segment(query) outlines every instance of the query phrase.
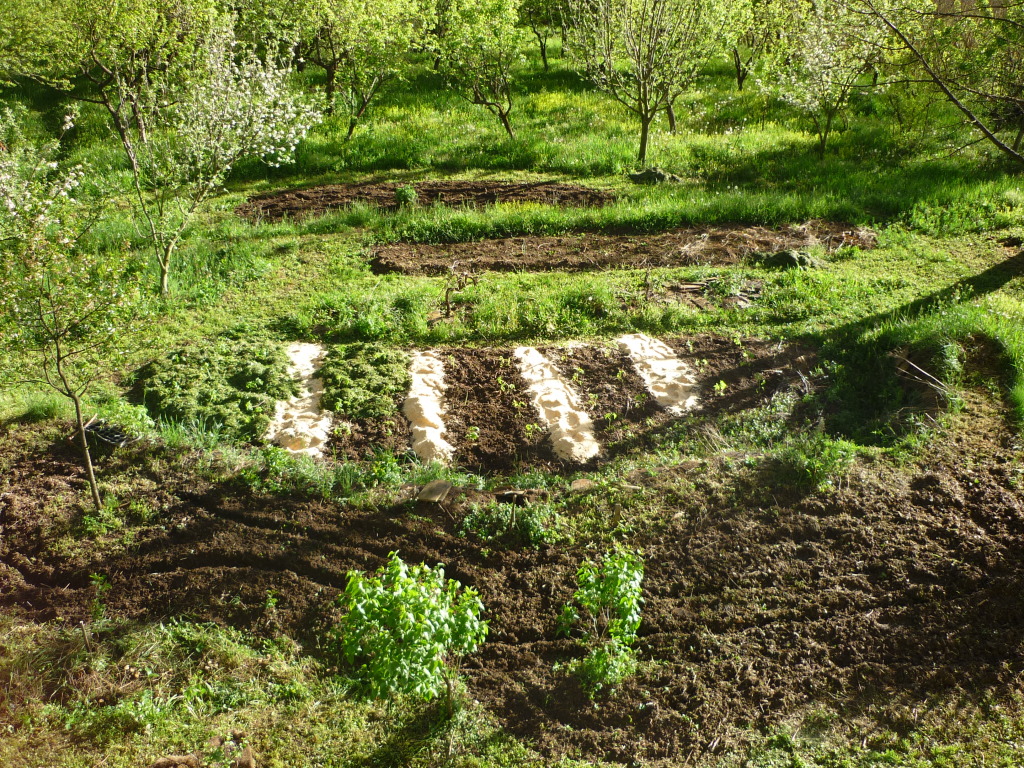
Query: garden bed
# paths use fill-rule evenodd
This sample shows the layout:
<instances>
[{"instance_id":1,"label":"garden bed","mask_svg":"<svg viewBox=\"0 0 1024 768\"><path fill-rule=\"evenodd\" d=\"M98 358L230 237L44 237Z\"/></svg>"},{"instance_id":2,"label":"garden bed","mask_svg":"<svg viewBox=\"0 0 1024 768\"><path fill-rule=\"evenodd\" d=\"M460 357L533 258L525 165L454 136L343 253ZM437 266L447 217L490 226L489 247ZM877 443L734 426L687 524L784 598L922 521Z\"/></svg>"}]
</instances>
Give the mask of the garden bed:
<instances>
[{"instance_id":1,"label":"garden bed","mask_svg":"<svg viewBox=\"0 0 1024 768\"><path fill-rule=\"evenodd\" d=\"M517 237L447 245L399 243L375 247L371 261L371 268L378 274L447 275L455 262L461 271L581 271L620 268L635 269L703 265L734 265L759 254L768 255L791 249L804 249L820 245L830 252L842 247L874 248L875 233L843 223L812 221L803 225L778 228L739 225L689 228L648 235L604 235L594 234Z\"/></svg>"},{"instance_id":2,"label":"garden bed","mask_svg":"<svg viewBox=\"0 0 1024 768\"><path fill-rule=\"evenodd\" d=\"M606 191L583 186L556 182L442 181L424 181L407 184L391 183L364 183L322 186L270 192L254 196L236 209L239 215L251 221L278 221L285 218L300 219L360 203L388 210L396 209L401 205L396 191L406 186L415 189L416 203L421 205L480 206L502 203L538 203L561 206L601 206L614 200L614 195Z\"/></svg>"}]
</instances>

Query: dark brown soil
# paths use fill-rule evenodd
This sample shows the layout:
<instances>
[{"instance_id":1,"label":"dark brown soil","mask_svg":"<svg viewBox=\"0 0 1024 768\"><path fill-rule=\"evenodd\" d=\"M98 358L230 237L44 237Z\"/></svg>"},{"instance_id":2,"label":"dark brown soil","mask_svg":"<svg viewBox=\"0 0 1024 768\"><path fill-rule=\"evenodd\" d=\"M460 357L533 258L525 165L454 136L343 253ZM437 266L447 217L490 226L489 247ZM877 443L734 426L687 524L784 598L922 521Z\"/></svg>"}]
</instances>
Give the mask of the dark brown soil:
<instances>
[{"instance_id":1,"label":"dark brown soil","mask_svg":"<svg viewBox=\"0 0 1024 768\"><path fill-rule=\"evenodd\" d=\"M401 414L401 407L404 401L403 397L396 397L394 412L389 417L351 420L340 415L335 418L334 427L328 446L328 453L333 452L338 459L362 460L372 458L376 451L386 451L399 455L411 452L411 441L409 425Z\"/></svg>"},{"instance_id":2,"label":"dark brown soil","mask_svg":"<svg viewBox=\"0 0 1024 768\"><path fill-rule=\"evenodd\" d=\"M492 623L488 642L465 665L471 694L509 730L536 745L544 754L679 765L732 743L742 729L772 725L815 702L843 708L871 697L925 697L955 691L994 692L1017 689L1024 668L1024 497L1016 484L1021 453L989 400L971 395L955 437L933 441L928 462L905 473L865 467L842 490L801 498L774 486L771 478L709 462L642 479L650 495L671 497L671 515L657 531L630 541L644 550L646 571L639 674L593 706L573 679L551 668L583 654L575 640L556 638L556 617L573 590L574 570L594 551L582 545L518 551L487 547L457 534L463 501L443 509L406 502L378 509L259 497L183 475L164 476L167 456L150 461L138 446L108 458L103 474L134 467L140 495L160 511L156 519L136 528L129 550L112 547L113 538L71 549L57 540L74 529L75 503L56 503L57 494L84 491L67 441L47 442L27 428L0 427L0 456L9 469L0 479L0 605L31 620L60 620L72 626L87 618L94 595L89 576L100 572L111 581L105 600L108 617L150 622L180 615L226 623L264 634L286 632L314 646L330 599L343 587L348 569L376 569L394 549L409 561L446 562L450 575L478 589ZM483 353L463 367L493 374L492 361ZM586 371L606 366L589 352L573 358ZM276 606L266 604L269 590L279 597Z\"/></svg>"},{"instance_id":3,"label":"dark brown soil","mask_svg":"<svg viewBox=\"0 0 1024 768\"><path fill-rule=\"evenodd\" d=\"M448 274L454 262L463 271L577 271L622 268L670 267L708 264L719 265L736 264L756 254L771 254L790 249L802 249L821 244L831 251L844 246L875 247L875 237L872 232L841 223L812 221L800 226L789 226L778 229L737 225L681 229L653 235L605 235L589 234L552 237L518 237L448 245L435 245L400 243L376 247L370 264L375 272L423 275Z\"/></svg>"},{"instance_id":4,"label":"dark brown soil","mask_svg":"<svg viewBox=\"0 0 1024 768\"><path fill-rule=\"evenodd\" d=\"M416 191L418 205L441 204L451 206L483 206L497 203L532 202L561 206L601 206L614 200L614 195L606 191L583 186L556 182L444 181L425 181L412 184ZM277 191L254 196L235 210L239 215L251 221L276 221L286 218L299 219L320 214L359 202L389 210L399 208L395 190L406 185L395 183L359 183Z\"/></svg>"},{"instance_id":5,"label":"dark brown soil","mask_svg":"<svg viewBox=\"0 0 1024 768\"><path fill-rule=\"evenodd\" d=\"M455 349L443 350L447 388L445 407L446 439L455 447L454 464L473 471L509 474L532 467L554 472L575 471L581 467L558 460L549 446L548 435L533 409L511 348ZM627 355L616 347L580 345L565 347L544 347L539 351L548 356L578 393L603 449L593 464L615 455L644 448L679 419L668 414L648 394ZM724 412L736 412L766 401L782 389L804 386L815 359L809 350L756 340L739 344L715 337L701 336L669 342L680 356L692 362L703 385L699 405L687 419L704 420ZM410 451L409 425L401 414L400 398L392 417L354 421L348 430L336 429L330 445L339 458L365 459L381 448L401 454ZM727 383L722 395L711 388L721 380Z\"/></svg>"}]
</instances>

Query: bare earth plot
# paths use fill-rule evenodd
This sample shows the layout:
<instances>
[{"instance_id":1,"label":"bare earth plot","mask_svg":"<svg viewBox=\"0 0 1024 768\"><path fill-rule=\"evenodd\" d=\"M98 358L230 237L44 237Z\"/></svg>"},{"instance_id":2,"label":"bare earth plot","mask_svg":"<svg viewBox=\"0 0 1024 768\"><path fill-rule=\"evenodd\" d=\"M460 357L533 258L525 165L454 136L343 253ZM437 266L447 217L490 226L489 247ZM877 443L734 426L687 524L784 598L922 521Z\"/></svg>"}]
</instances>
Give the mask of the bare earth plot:
<instances>
[{"instance_id":1,"label":"bare earth plot","mask_svg":"<svg viewBox=\"0 0 1024 768\"><path fill-rule=\"evenodd\" d=\"M450 245L399 243L375 247L370 265L377 274L443 275L449 273L454 263L462 271L530 272L535 271L581 271L620 268L634 269L702 265L735 265L757 254L768 254L820 245L831 251L848 246L871 248L875 247L875 235L870 231L839 222L811 221L803 225L772 228L738 225L687 228L651 235L606 235L588 234L544 237L536 236L498 239Z\"/></svg>"},{"instance_id":2,"label":"bare earth plot","mask_svg":"<svg viewBox=\"0 0 1024 768\"><path fill-rule=\"evenodd\" d=\"M568 206L601 206L614 200L614 195L606 191L583 186L556 182L424 181L406 185L395 183L365 183L323 186L270 192L254 196L236 209L239 215L252 221L276 221L286 218L301 219L345 207L358 202L388 210L397 208L396 190L403 186L415 187L418 203L425 205L440 204L452 206L480 206L503 202L530 202Z\"/></svg>"},{"instance_id":3,"label":"bare earth plot","mask_svg":"<svg viewBox=\"0 0 1024 768\"><path fill-rule=\"evenodd\" d=\"M184 476L152 484L140 496L161 513L154 523L139 527L128 551L80 547L72 555L53 545L73 521L71 504L54 508L46 500L82 489L83 479L69 442L42 445L24 430L0 429L0 449L11 461L0 504L0 604L36 620L87 621L95 596L90 574L108 573L111 587L104 597L109 618L153 621L160 617L187 616L273 634L281 631L313 645L322 630L324 607L344 587L348 569L375 570L393 549L412 562L447 563L449 575L479 590L492 626L487 644L466 662L470 696L492 711L510 731L538 746L545 755L671 764L727 746L749 727L771 726L825 697L839 708L873 696L896 702L971 691L1016 691L1024 666L1020 655L1024 634L1024 501L1007 474L1012 439L999 412L983 397L970 395L958 437L936 442L925 465L902 476L862 473L842 489L806 497L759 496L757 475L739 483L741 500L713 477L738 472L713 459L627 480L652 495L672 494L674 515L634 541L645 551L644 620L640 630L641 670L595 708L572 677L551 669L584 653L576 642L556 635L556 616L574 589L575 570L591 552L566 545L527 551L484 546L458 529L468 504L494 498L478 491L456 492L447 506L414 505L415 487L385 507L358 508L262 496ZM142 446L108 459L138 468L140 481L158 479L160 460L150 466ZM609 364L591 350L568 359L600 382ZM484 355L477 359L482 370L501 363ZM265 606L268 591L279 597L272 612ZM680 479L694 483L690 493L678 493Z\"/></svg>"},{"instance_id":4,"label":"bare earth plot","mask_svg":"<svg viewBox=\"0 0 1024 768\"><path fill-rule=\"evenodd\" d=\"M535 466L559 473L594 465L624 452L640 450L654 443L658 434L685 413L691 418L710 419L722 413L739 412L764 402L783 390L806 387L808 374L815 366L815 356L808 349L751 339L738 345L733 341L710 336L668 339L666 347L677 363L689 371L695 388L677 407L662 403L621 343L540 347L537 352L550 362L593 433L596 453L558 454L551 443L552 428L538 411L529 381L524 380L516 350L509 348L458 348L437 350L435 355L443 364L445 385L442 439L452 446L451 464L476 471L507 473ZM385 418L356 420L333 440L337 454L351 458L368 458L380 447L401 452L411 450L409 422L397 414L401 404L396 402L396 414Z\"/></svg>"}]
</instances>

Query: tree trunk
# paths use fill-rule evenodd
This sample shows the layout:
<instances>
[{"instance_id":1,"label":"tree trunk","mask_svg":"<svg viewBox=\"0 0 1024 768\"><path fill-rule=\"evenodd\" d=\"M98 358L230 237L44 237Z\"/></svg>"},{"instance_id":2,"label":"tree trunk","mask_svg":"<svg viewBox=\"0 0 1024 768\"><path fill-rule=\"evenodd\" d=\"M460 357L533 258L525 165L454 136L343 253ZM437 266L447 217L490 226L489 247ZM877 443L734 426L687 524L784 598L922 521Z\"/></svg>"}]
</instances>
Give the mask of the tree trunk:
<instances>
[{"instance_id":1,"label":"tree trunk","mask_svg":"<svg viewBox=\"0 0 1024 768\"><path fill-rule=\"evenodd\" d=\"M102 502L95 476L87 439L85 431L80 398L77 394L72 394L71 398L74 403L79 440L93 502L97 511L102 510Z\"/></svg>"},{"instance_id":2,"label":"tree trunk","mask_svg":"<svg viewBox=\"0 0 1024 768\"><path fill-rule=\"evenodd\" d=\"M638 165L642 168L646 162L650 130L652 120L652 116L641 116L641 130L640 143L638 155Z\"/></svg>"},{"instance_id":3,"label":"tree trunk","mask_svg":"<svg viewBox=\"0 0 1024 768\"><path fill-rule=\"evenodd\" d=\"M543 34L535 28L531 28L538 40L540 52L542 59L544 72L549 71L549 64L547 54L547 36Z\"/></svg>"},{"instance_id":4,"label":"tree trunk","mask_svg":"<svg viewBox=\"0 0 1024 768\"><path fill-rule=\"evenodd\" d=\"M336 85L337 64L331 64L325 67L327 80L326 81L325 98L326 96L326 106L325 113L330 116L334 114L334 105Z\"/></svg>"},{"instance_id":5,"label":"tree trunk","mask_svg":"<svg viewBox=\"0 0 1024 768\"><path fill-rule=\"evenodd\" d=\"M158 257L160 269L160 296L166 298L169 294L169 275L174 244L173 243L166 246L158 253Z\"/></svg>"},{"instance_id":6,"label":"tree trunk","mask_svg":"<svg viewBox=\"0 0 1024 768\"><path fill-rule=\"evenodd\" d=\"M743 63L741 55L737 47L733 47L732 52L733 61L736 73L736 78L738 90L742 92L744 83L749 73L749 71Z\"/></svg>"},{"instance_id":7,"label":"tree trunk","mask_svg":"<svg viewBox=\"0 0 1024 768\"><path fill-rule=\"evenodd\" d=\"M1021 148L1022 142L1024 139L1024 115L1022 115L1020 121L1019 130L1012 146L1012 148L1015 152L1019 152Z\"/></svg>"},{"instance_id":8,"label":"tree trunk","mask_svg":"<svg viewBox=\"0 0 1024 768\"><path fill-rule=\"evenodd\" d=\"M507 133L510 139L515 139L515 134L510 122L509 111L499 107L497 110L498 117Z\"/></svg>"},{"instance_id":9,"label":"tree trunk","mask_svg":"<svg viewBox=\"0 0 1024 768\"><path fill-rule=\"evenodd\" d=\"M670 132L674 135L677 131L677 120L673 103L669 102L666 106L667 115Z\"/></svg>"}]
</instances>

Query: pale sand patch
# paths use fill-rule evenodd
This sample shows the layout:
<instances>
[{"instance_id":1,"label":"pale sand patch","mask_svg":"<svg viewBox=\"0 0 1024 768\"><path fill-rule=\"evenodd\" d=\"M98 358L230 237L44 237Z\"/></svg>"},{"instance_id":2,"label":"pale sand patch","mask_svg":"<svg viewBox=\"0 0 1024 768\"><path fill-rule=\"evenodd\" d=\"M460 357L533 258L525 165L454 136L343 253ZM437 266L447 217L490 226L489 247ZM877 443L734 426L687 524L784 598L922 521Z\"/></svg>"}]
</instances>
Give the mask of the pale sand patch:
<instances>
[{"instance_id":1,"label":"pale sand patch","mask_svg":"<svg viewBox=\"0 0 1024 768\"><path fill-rule=\"evenodd\" d=\"M691 368L683 361L679 359L669 346L657 339L639 333L624 335L616 341L627 350L637 372L644 381L649 392L654 396L657 403L672 413L680 415L696 406L698 400L696 395L697 383Z\"/></svg>"},{"instance_id":2,"label":"pale sand patch","mask_svg":"<svg viewBox=\"0 0 1024 768\"><path fill-rule=\"evenodd\" d=\"M552 363L532 347L518 347L514 353L519 360L521 374L528 384L528 390L531 400L541 419L549 429L554 453L563 460L584 463L598 454L600 447L594 436L593 422L588 414L582 409L578 395L561 377Z\"/></svg>"},{"instance_id":3,"label":"pale sand patch","mask_svg":"<svg viewBox=\"0 0 1024 768\"><path fill-rule=\"evenodd\" d=\"M413 450L423 462L435 461L448 464L455 448L442 437L445 430L443 418L443 401L445 390L443 362L434 352L413 352L410 367L411 383L409 393L403 404L403 414L410 423Z\"/></svg>"},{"instance_id":4,"label":"pale sand patch","mask_svg":"<svg viewBox=\"0 0 1024 768\"><path fill-rule=\"evenodd\" d=\"M331 414L322 412L320 406L323 384L315 375L325 351L321 345L307 343L293 343L286 349L291 362L289 374L300 380L299 394L287 401L279 401L276 406L276 412L266 434L266 440L273 442L293 453L314 456L321 456L330 432L332 419Z\"/></svg>"}]
</instances>

